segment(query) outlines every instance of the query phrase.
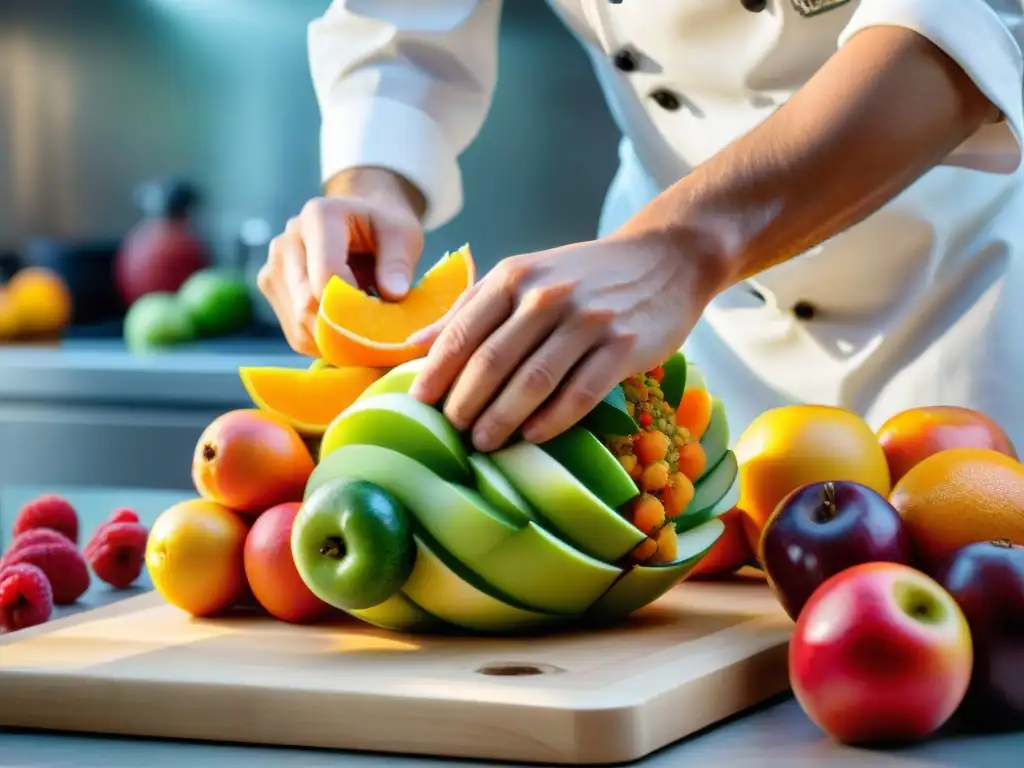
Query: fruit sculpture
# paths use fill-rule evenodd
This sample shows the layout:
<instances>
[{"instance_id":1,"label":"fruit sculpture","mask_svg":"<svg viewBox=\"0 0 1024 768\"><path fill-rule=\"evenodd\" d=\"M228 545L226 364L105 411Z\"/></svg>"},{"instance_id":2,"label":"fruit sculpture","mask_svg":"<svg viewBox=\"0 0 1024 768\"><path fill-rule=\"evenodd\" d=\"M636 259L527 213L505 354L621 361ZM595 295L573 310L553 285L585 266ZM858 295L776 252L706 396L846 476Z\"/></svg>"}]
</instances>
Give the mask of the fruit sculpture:
<instances>
[{"instance_id":1,"label":"fruit sculpture","mask_svg":"<svg viewBox=\"0 0 1024 768\"><path fill-rule=\"evenodd\" d=\"M170 602L197 616L212 615L253 597L273 616L299 623L318 619L331 605L377 627L412 632L443 628L507 634L590 619L611 621L643 608L688 575L725 529L717 517L735 506L737 470L723 405L710 394L698 369L678 353L657 368L632 377L616 388L577 426L543 446L517 441L491 454L474 453L439 408L419 402L407 394L422 364L422 351L404 342L416 330L442 317L474 280L475 268L468 247L443 257L402 302L391 304L334 280L321 301L317 336L324 358L305 369L242 368L239 375L256 408L223 413L200 436L193 458L193 479L200 498L175 505L154 524L146 557L154 585Z\"/></svg>"},{"instance_id":2,"label":"fruit sculpture","mask_svg":"<svg viewBox=\"0 0 1024 768\"><path fill-rule=\"evenodd\" d=\"M439 409L421 403L405 394L419 361L403 364L382 377L332 422L323 435L318 465L309 479L293 532L292 552L302 580L322 600L380 627L409 631L448 625L481 632L509 632L570 622L585 616L613 620L649 604L685 577L724 529L717 516L732 507L736 472L721 407L709 419L704 436L677 431L670 402L680 402L689 370L698 384L701 377L678 353L671 362L679 374L664 387L661 369L629 380L590 415L591 428L580 425L543 446L519 442L487 455L472 453ZM684 451L710 459L685 465L680 458ZM594 433L603 424L622 434Z\"/></svg>"}]
</instances>

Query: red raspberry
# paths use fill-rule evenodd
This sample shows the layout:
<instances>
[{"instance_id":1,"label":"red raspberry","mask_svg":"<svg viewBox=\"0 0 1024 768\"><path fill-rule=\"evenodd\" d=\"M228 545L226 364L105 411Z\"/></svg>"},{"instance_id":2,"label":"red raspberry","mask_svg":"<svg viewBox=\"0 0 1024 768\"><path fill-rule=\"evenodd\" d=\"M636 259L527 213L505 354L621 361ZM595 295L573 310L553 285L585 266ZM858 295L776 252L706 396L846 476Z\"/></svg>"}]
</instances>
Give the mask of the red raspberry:
<instances>
[{"instance_id":1,"label":"red raspberry","mask_svg":"<svg viewBox=\"0 0 1024 768\"><path fill-rule=\"evenodd\" d=\"M136 522L107 522L98 529L86 547L85 554L89 564L98 578L117 589L126 589L140 576L143 566L148 532L145 527Z\"/></svg>"},{"instance_id":2,"label":"red raspberry","mask_svg":"<svg viewBox=\"0 0 1024 768\"><path fill-rule=\"evenodd\" d=\"M53 597L50 583L46 575L39 567L26 563L22 563L0 569L0 631L12 632L46 622L51 617L53 606Z\"/></svg>"},{"instance_id":3,"label":"red raspberry","mask_svg":"<svg viewBox=\"0 0 1024 768\"><path fill-rule=\"evenodd\" d=\"M18 548L30 545L55 543L59 545L68 542L67 538L62 534L48 528L29 529L28 530L16 536L11 543L8 552L12 552Z\"/></svg>"},{"instance_id":4,"label":"red raspberry","mask_svg":"<svg viewBox=\"0 0 1024 768\"><path fill-rule=\"evenodd\" d=\"M26 563L34 565L41 569L49 580L53 594L53 602L57 605L67 605L75 602L89 587L90 579L88 568L82 555L71 541L64 540L40 541L18 544L0 559L0 570L17 564Z\"/></svg>"},{"instance_id":5,"label":"red raspberry","mask_svg":"<svg viewBox=\"0 0 1024 768\"><path fill-rule=\"evenodd\" d=\"M78 516L73 506L62 496L52 494L39 497L25 504L18 513L13 526L13 534L16 536L28 530L43 528L54 530L62 534L73 543L77 544L79 527Z\"/></svg>"},{"instance_id":6,"label":"red raspberry","mask_svg":"<svg viewBox=\"0 0 1024 768\"><path fill-rule=\"evenodd\" d=\"M127 522L134 523L139 523L139 516L132 510L128 508L119 508L112 513L108 521L112 523L123 523Z\"/></svg>"}]
</instances>

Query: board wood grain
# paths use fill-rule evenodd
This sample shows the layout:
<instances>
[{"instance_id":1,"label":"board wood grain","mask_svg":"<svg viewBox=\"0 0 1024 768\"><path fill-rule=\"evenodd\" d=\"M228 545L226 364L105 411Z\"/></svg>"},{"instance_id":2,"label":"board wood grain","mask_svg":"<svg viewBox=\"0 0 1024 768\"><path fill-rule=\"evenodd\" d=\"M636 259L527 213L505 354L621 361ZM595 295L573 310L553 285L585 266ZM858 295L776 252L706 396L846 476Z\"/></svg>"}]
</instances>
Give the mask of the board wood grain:
<instances>
[{"instance_id":1,"label":"board wood grain","mask_svg":"<svg viewBox=\"0 0 1024 768\"><path fill-rule=\"evenodd\" d=\"M632 761L786 690L786 652L792 626L761 579L727 582L686 582L624 624L611 628L532 637L502 638L398 635L347 620L311 627L292 626L253 615L197 621L149 594L0 638L0 726L201 740L208 740L562 764L602 764Z\"/></svg>"}]
</instances>

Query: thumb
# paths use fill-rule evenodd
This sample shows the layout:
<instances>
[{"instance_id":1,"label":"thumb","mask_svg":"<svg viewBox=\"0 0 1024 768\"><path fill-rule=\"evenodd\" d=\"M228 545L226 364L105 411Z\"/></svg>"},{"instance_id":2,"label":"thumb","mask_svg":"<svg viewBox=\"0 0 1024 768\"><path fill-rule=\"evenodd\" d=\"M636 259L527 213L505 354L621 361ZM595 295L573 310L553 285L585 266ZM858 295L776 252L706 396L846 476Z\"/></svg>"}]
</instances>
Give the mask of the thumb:
<instances>
[{"instance_id":1,"label":"thumb","mask_svg":"<svg viewBox=\"0 0 1024 768\"><path fill-rule=\"evenodd\" d=\"M376 284L383 297L391 301L398 301L405 297L411 285L414 268L420 257L423 245L422 235L418 232L402 227L380 227L376 233L377 238L376 249Z\"/></svg>"}]
</instances>

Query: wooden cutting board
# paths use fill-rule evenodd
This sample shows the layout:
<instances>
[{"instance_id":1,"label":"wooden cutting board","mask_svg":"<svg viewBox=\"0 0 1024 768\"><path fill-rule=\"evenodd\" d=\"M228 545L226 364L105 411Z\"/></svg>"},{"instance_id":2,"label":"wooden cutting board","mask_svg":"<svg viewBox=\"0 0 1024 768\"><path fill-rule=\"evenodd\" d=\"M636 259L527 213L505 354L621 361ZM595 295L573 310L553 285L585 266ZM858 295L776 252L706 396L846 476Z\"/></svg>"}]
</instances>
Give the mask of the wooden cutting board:
<instances>
[{"instance_id":1,"label":"wooden cutting board","mask_svg":"<svg viewBox=\"0 0 1024 768\"><path fill-rule=\"evenodd\" d=\"M196 621L149 594L0 638L0 726L211 740L563 764L601 764L632 761L787 689L785 652L792 626L761 579L727 582L686 582L624 624L611 629L527 638L426 637L391 634L352 621L302 628L254 616Z\"/></svg>"}]
</instances>

